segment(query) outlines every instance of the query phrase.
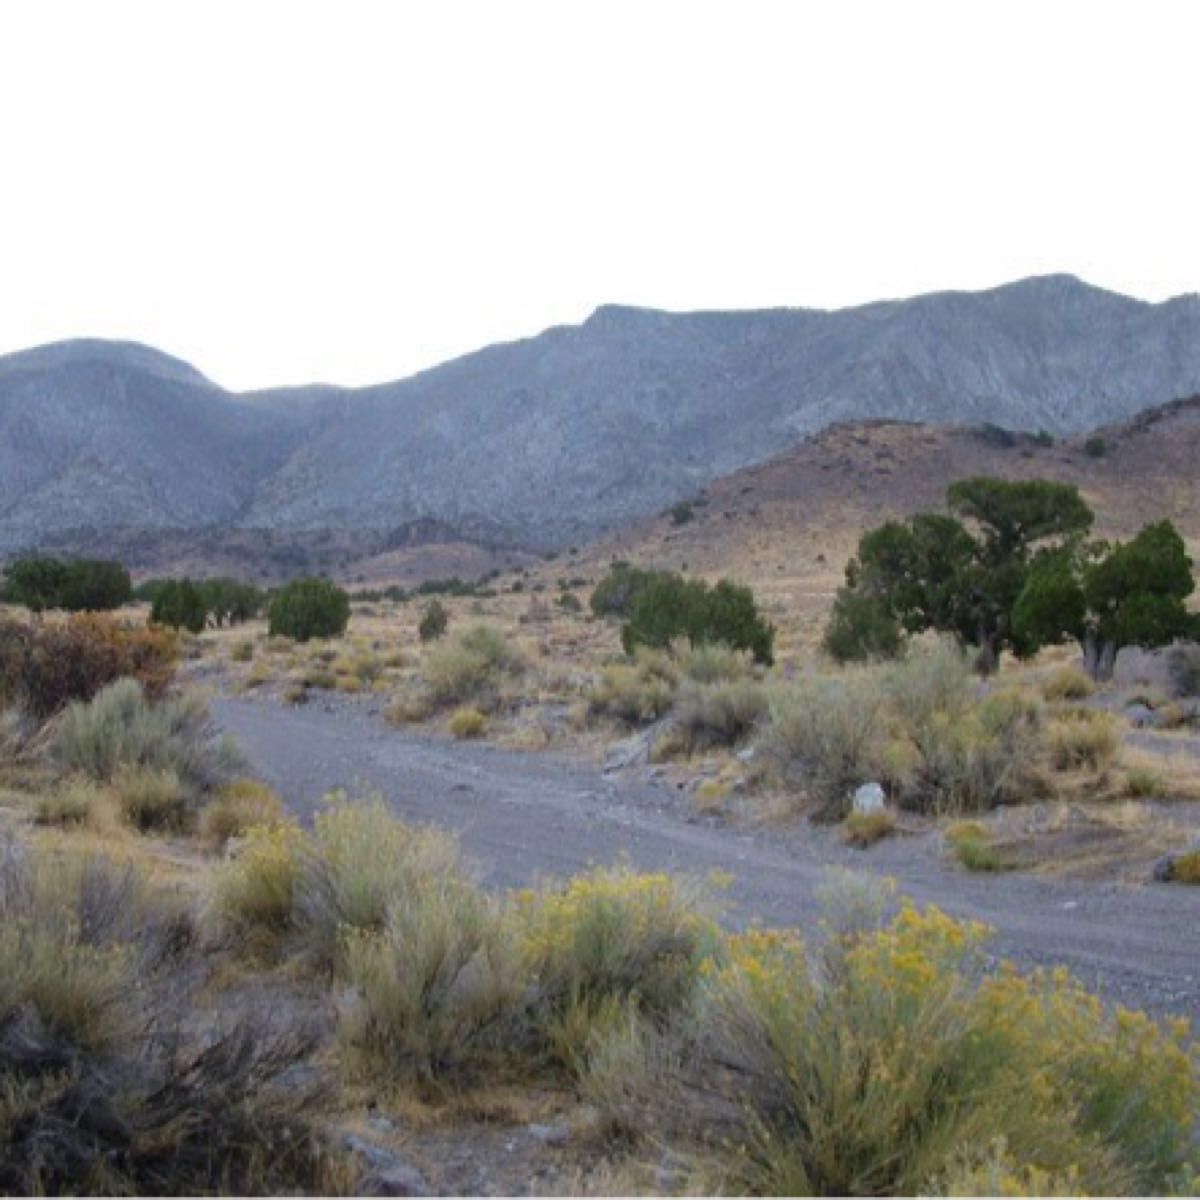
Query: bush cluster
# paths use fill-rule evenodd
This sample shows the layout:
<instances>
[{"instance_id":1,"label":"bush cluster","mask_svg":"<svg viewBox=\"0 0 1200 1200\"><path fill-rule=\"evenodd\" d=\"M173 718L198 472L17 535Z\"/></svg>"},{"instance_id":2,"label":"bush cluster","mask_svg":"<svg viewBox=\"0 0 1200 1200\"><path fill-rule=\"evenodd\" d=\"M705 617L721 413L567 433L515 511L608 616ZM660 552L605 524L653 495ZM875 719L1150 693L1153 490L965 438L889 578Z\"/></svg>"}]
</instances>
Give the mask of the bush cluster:
<instances>
[{"instance_id":1,"label":"bush cluster","mask_svg":"<svg viewBox=\"0 0 1200 1200\"><path fill-rule=\"evenodd\" d=\"M436 646L427 653L421 670L428 700L436 708L470 703L483 708L493 707L499 701L501 689L505 682L518 676L525 670L525 659L500 631L486 624L477 624L464 629L446 643Z\"/></svg>"},{"instance_id":2,"label":"bush cluster","mask_svg":"<svg viewBox=\"0 0 1200 1200\"><path fill-rule=\"evenodd\" d=\"M269 636L284 636L300 643L316 638L340 637L345 631L350 615L349 599L345 591L323 578L310 577L293 581L274 593L270 601L268 612Z\"/></svg>"},{"instance_id":3,"label":"bush cluster","mask_svg":"<svg viewBox=\"0 0 1200 1200\"><path fill-rule=\"evenodd\" d=\"M39 721L50 717L74 701L87 701L113 681L126 676L136 679L151 697L162 697L174 675L178 650L174 637L164 631L127 628L111 618L77 614L60 623L29 625L13 621L0 622L0 703L19 706Z\"/></svg>"},{"instance_id":4,"label":"bush cluster","mask_svg":"<svg viewBox=\"0 0 1200 1200\"><path fill-rule=\"evenodd\" d=\"M49 557L27 557L14 560L5 570L4 599L27 607L36 614L52 608L70 611L104 611L119 608L132 598L130 575L120 563L104 560L61 560Z\"/></svg>"}]
</instances>

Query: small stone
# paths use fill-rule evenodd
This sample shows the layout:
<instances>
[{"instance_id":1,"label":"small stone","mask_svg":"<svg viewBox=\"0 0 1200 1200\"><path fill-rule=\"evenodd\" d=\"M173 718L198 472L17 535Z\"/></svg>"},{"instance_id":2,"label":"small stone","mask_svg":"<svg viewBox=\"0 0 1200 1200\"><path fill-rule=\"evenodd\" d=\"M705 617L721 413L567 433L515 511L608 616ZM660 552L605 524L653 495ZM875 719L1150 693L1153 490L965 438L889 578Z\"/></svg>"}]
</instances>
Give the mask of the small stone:
<instances>
[{"instance_id":1,"label":"small stone","mask_svg":"<svg viewBox=\"0 0 1200 1200\"><path fill-rule=\"evenodd\" d=\"M853 798L853 812L862 814L871 813L884 810L886 803L885 793L881 785L877 782L872 781L859 787L855 792Z\"/></svg>"}]
</instances>

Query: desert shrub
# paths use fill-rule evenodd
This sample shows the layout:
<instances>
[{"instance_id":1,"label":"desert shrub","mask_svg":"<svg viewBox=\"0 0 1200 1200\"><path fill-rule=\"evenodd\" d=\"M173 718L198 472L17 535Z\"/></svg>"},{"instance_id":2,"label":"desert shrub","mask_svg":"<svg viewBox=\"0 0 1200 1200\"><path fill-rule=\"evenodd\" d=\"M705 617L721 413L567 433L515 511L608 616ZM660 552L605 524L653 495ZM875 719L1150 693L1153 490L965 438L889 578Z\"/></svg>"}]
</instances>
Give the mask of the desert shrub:
<instances>
[{"instance_id":1,"label":"desert shrub","mask_svg":"<svg viewBox=\"0 0 1200 1200\"><path fill-rule=\"evenodd\" d=\"M1042 742L1042 715L1038 703L1016 690L999 690L979 700L966 656L951 639L942 639L932 644L911 646L905 660L890 671L886 679L895 719L916 754L895 779L902 803L908 807L940 813L982 810L1020 798L1029 785Z\"/></svg>"},{"instance_id":2,"label":"desert shrub","mask_svg":"<svg viewBox=\"0 0 1200 1200\"><path fill-rule=\"evenodd\" d=\"M137 679L151 696L162 696L173 677L178 653L175 638L165 631L126 628L110 618L80 614L62 622L33 627L12 621L0 623L0 703L18 705L40 721L52 716L72 702L89 700L110 683L125 676Z\"/></svg>"},{"instance_id":3,"label":"desert shrub","mask_svg":"<svg viewBox=\"0 0 1200 1200\"><path fill-rule=\"evenodd\" d=\"M331 638L341 636L345 631L350 615L349 599L346 592L326 579L311 577L292 581L273 595L268 610L269 635L287 637L299 642L306 642L315 637Z\"/></svg>"},{"instance_id":4,"label":"desert shrub","mask_svg":"<svg viewBox=\"0 0 1200 1200\"><path fill-rule=\"evenodd\" d=\"M1044 682L1041 690L1045 699L1052 702L1083 700L1090 696L1095 688L1090 677L1081 668L1070 666L1063 666L1054 671Z\"/></svg>"},{"instance_id":5,"label":"desert shrub","mask_svg":"<svg viewBox=\"0 0 1200 1200\"><path fill-rule=\"evenodd\" d=\"M754 673L753 660L747 652L734 649L720 642L698 644L687 649L678 656L680 670L683 676L698 683L705 684L737 681L751 677Z\"/></svg>"},{"instance_id":6,"label":"desert shrub","mask_svg":"<svg viewBox=\"0 0 1200 1200\"><path fill-rule=\"evenodd\" d=\"M847 815L842 824L842 836L848 844L861 848L867 848L894 832L896 823L894 815L888 809L879 809L868 812L852 812Z\"/></svg>"},{"instance_id":7,"label":"desert shrub","mask_svg":"<svg viewBox=\"0 0 1200 1200\"><path fill-rule=\"evenodd\" d=\"M271 947L295 927L295 895L307 848L307 838L297 826L285 823L271 827L255 826L247 830L238 854L220 866L213 878L213 903L216 914L244 944L254 949Z\"/></svg>"},{"instance_id":8,"label":"desert shrub","mask_svg":"<svg viewBox=\"0 0 1200 1200\"><path fill-rule=\"evenodd\" d=\"M337 796L316 818L312 838L306 845L295 897L295 924L310 955L323 965L338 965L340 940L348 930L380 931L390 908L407 903L408 898L439 878L457 876L460 870L459 848L452 837L432 828L409 825L397 819L379 797L356 801Z\"/></svg>"},{"instance_id":9,"label":"desert shrub","mask_svg":"<svg viewBox=\"0 0 1200 1200\"><path fill-rule=\"evenodd\" d=\"M1159 1026L1139 1013L1110 1012L1065 974L1022 976L1011 970L985 977L977 970L983 927L956 922L937 911L906 908L886 927L827 943L823 957L811 961L796 941L764 932L732 938L727 960L705 977L707 1017L692 1053L693 1070L728 1071L736 1091L717 1130L723 1145L741 1148L720 1158L724 1190L754 1194L865 1195L941 1193L948 1173L981 1168L1002 1146L1013 1162L1050 1178L1075 1178L1078 1192L1154 1191L1168 1187L1187 1162L1197 1090L1194 1051L1184 1026Z\"/></svg>"},{"instance_id":10,"label":"desert shrub","mask_svg":"<svg viewBox=\"0 0 1200 1200\"><path fill-rule=\"evenodd\" d=\"M426 642L435 641L444 636L448 628L449 616L447 609L439 600L434 599L425 608L418 626L418 634L421 641Z\"/></svg>"},{"instance_id":11,"label":"desert shrub","mask_svg":"<svg viewBox=\"0 0 1200 1200\"><path fill-rule=\"evenodd\" d=\"M550 1049L570 1067L572 1051L597 1015L613 1004L632 1003L649 1018L662 1021L683 1008L693 993L704 959L713 951L718 935L695 887L665 874L639 875L624 867L581 874L563 886L518 894L518 910L525 956L536 988L535 1024Z\"/></svg>"},{"instance_id":12,"label":"desert shrub","mask_svg":"<svg viewBox=\"0 0 1200 1200\"><path fill-rule=\"evenodd\" d=\"M33 807L34 820L39 824L56 825L104 824L112 806L112 800L108 793L93 781L84 777L70 777L55 786L39 791L35 797Z\"/></svg>"},{"instance_id":13,"label":"desert shrub","mask_svg":"<svg viewBox=\"0 0 1200 1200\"><path fill-rule=\"evenodd\" d=\"M1081 709L1071 714L1060 714L1050 724L1047 731L1047 740L1053 765L1059 770L1069 770L1082 767L1098 769L1111 763L1119 750L1120 740L1115 721L1109 712Z\"/></svg>"},{"instance_id":14,"label":"desert shrub","mask_svg":"<svg viewBox=\"0 0 1200 1200\"><path fill-rule=\"evenodd\" d=\"M1171 869L1171 880L1194 885L1200 885L1200 850L1195 850L1181 855L1173 861Z\"/></svg>"},{"instance_id":15,"label":"desert shrub","mask_svg":"<svg viewBox=\"0 0 1200 1200\"><path fill-rule=\"evenodd\" d=\"M479 738L485 732L487 725L487 717L476 708L469 706L465 706L458 709L451 715L448 725L449 730L454 737L461 739Z\"/></svg>"},{"instance_id":16,"label":"desert shrub","mask_svg":"<svg viewBox=\"0 0 1200 1200\"><path fill-rule=\"evenodd\" d=\"M272 827L282 824L286 817L283 803L275 792L266 784L254 779L239 778L223 787L214 799L204 806L200 814L200 833L205 840L219 847L232 839L242 837L253 827Z\"/></svg>"},{"instance_id":17,"label":"desert shrub","mask_svg":"<svg viewBox=\"0 0 1200 1200\"><path fill-rule=\"evenodd\" d=\"M519 1029L524 988L519 954L510 923L495 902L456 875L425 876L401 903L388 907L382 929L373 932L356 927L345 935L345 975L354 992L343 1012L341 1043L353 1061L363 1062L374 1079L382 1069L389 1074L434 1079L493 1062L511 1047L513 1029Z\"/></svg>"},{"instance_id":18,"label":"desert shrub","mask_svg":"<svg viewBox=\"0 0 1200 1200\"><path fill-rule=\"evenodd\" d=\"M253 641L245 639L234 644L231 650L230 656L233 661L238 662L248 662L253 659L255 647Z\"/></svg>"},{"instance_id":19,"label":"desert shrub","mask_svg":"<svg viewBox=\"0 0 1200 1200\"><path fill-rule=\"evenodd\" d=\"M840 679L804 678L774 692L770 701L770 719L762 743L763 754L785 783L799 786L817 802L817 817L833 820L842 819L849 810L854 789L879 775L886 757L888 739L882 691L877 681L869 677L850 675Z\"/></svg>"},{"instance_id":20,"label":"desert shrub","mask_svg":"<svg viewBox=\"0 0 1200 1200\"><path fill-rule=\"evenodd\" d=\"M206 705L198 698L189 694L151 702L136 681L124 678L108 686L87 703L72 703L60 717L49 746L53 760L66 770L78 772L100 782L114 782L122 772L142 770L173 773L191 806L202 793L226 781L237 758L229 743L213 740Z\"/></svg>"},{"instance_id":21,"label":"desert shrub","mask_svg":"<svg viewBox=\"0 0 1200 1200\"><path fill-rule=\"evenodd\" d=\"M338 680L337 675L331 670L322 666L308 667L303 673L301 680L304 686L325 690L332 690L336 688Z\"/></svg>"},{"instance_id":22,"label":"desert shrub","mask_svg":"<svg viewBox=\"0 0 1200 1200\"><path fill-rule=\"evenodd\" d=\"M525 665L522 655L508 643L500 631L488 625L476 624L461 632L447 644L436 647L429 652L423 665L423 678L429 698L436 707L469 702L488 705L496 702L501 684L523 672Z\"/></svg>"},{"instance_id":23,"label":"desert shrub","mask_svg":"<svg viewBox=\"0 0 1200 1200\"><path fill-rule=\"evenodd\" d=\"M1129 796L1136 799L1144 799L1164 795L1167 790L1167 782L1160 773L1152 769L1144 767L1134 767L1128 770L1126 777L1126 791Z\"/></svg>"},{"instance_id":24,"label":"desert shrub","mask_svg":"<svg viewBox=\"0 0 1200 1200\"><path fill-rule=\"evenodd\" d=\"M1084 450L1091 457L1099 458L1105 456L1108 452L1109 447L1107 442L1102 436L1092 436L1087 439L1084 444Z\"/></svg>"},{"instance_id":25,"label":"desert shrub","mask_svg":"<svg viewBox=\"0 0 1200 1200\"><path fill-rule=\"evenodd\" d=\"M680 687L675 706L679 726L691 747L732 746L749 736L768 713L769 703L766 689L757 681L749 678L729 682L701 683L685 680Z\"/></svg>"},{"instance_id":26,"label":"desert shrub","mask_svg":"<svg viewBox=\"0 0 1200 1200\"><path fill-rule=\"evenodd\" d=\"M112 789L122 816L132 825L141 830L180 828L186 824L193 811L192 797L184 786L177 772L171 767L132 766L119 769L112 781Z\"/></svg>"},{"instance_id":27,"label":"desert shrub","mask_svg":"<svg viewBox=\"0 0 1200 1200\"><path fill-rule=\"evenodd\" d=\"M557 605L565 612L574 613L578 613L582 611L582 603L577 596L568 591L563 591L558 597L556 601Z\"/></svg>"},{"instance_id":28,"label":"desert shrub","mask_svg":"<svg viewBox=\"0 0 1200 1200\"><path fill-rule=\"evenodd\" d=\"M1180 698L1200 696L1200 643L1190 642L1174 644L1167 653L1167 662L1173 695Z\"/></svg>"},{"instance_id":29,"label":"desert shrub","mask_svg":"<svg viewBox=\"0 0 1200 1200\"><path fill-rule=\"evenodd\" d=\"M992 843L992 839L986 826L974 821L960 821L949 827L945 835L947 842L958 861L969 870L980 872L993 872L1012 869L1016 864Z\"/></svg>"},{"instance_id":30,"label":"desert shrub","mask_svg":"<svg viewBox=\"0 0 1200 1200\"><path fill-rule=\"evenodd\" d=\"M101 611L119 608L133 597L129 573L120 563L104 560L62 560L51 558L26 557L15 560L6 568L5 593L9 601L25 605L37 613L49 608L60 608L70 611Z\"/></svg>"},{"instance_id":31,"label":"desert shrub","mask_svg":"<svg viewBox=\"0 0 1200 1200\"><path fill-rule=\"evenodd\" d=\"M588 700L590 715L605 716L634 725L643 724L657 719L668 711L673 704L678 680L677 670L670 658L663 652L641 647L635 653L634 662L613 664L602 669L600 681L593 689Z\"/></svg>"}]
</instances>

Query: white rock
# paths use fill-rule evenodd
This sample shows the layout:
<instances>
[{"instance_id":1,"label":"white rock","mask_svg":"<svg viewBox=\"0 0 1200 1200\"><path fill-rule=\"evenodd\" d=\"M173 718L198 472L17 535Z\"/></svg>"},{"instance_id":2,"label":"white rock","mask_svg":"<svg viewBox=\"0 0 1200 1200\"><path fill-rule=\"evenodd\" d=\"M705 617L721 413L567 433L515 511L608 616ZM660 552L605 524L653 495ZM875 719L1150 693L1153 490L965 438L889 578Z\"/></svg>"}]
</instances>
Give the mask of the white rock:
<instances>
[{"instance_id":1,"label":"white rock","mask_svg":"<svg viewBox=\"0 0 1200 1200\"><path fill-rule=\"evenodd\" d=\"M881 785L877 782L870 782L857 788L853 797L853 811L857 813L869 813L883 810L885 806L885 794Z\"/></svg>"}]
</instances>

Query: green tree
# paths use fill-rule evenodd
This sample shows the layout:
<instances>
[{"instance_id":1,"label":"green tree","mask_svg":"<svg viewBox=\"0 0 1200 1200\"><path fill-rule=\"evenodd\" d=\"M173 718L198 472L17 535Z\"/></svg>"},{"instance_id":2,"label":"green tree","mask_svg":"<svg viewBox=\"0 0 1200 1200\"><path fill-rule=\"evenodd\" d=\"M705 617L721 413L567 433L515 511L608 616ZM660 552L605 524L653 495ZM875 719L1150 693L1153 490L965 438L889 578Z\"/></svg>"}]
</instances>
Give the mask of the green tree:
<instances>
[{"instance_id":1,"label":"green tree","mask_svg":"<svg viewBox=\"0 0 1200 1200\"><path fill-rule=\"evenodd\" d=\"M251 584L227 577L215 577L203 581L199 586L204 602L217 627L242 623L256 616L261 609L263 601L262 593Z\"/></svg>"},{"instance_id":2,"label":"green tree","mask_svg":"<svg viewBox=\"0 0 1200 1200\"><path fill-rule=\"evenodd\" d=\"M594 588L589 601L592 612L598 617L613 616L628 619L632 614L633 606L638 594L657 573L622 563L613 563L607 576Z\"/></svg>"},{"instance_id":3,"label":"green tree","mask_svg":"<svg viewBox=\"0 0 1200 1200\"><path fill-rule=\"evenodd\" d=\"M277 591L271 599L268 611L268 626L270 635L286 636L302 642L315 637L329 638L339 636L345 631L350 615L349 599L346 592L326 579L315 577L307 577L293 581Z\"/></svg>"},{"instance_id":4,"label":"green tree","mask_svg":"<svg viewBox=\"0 0 1200 1200\"><path fill-rule=\"evenodd\" d=\"M890 521L865 534L846 572L846 586L839 596L825 640L830 652L847 659L900 650L902 641L893 637L889 621L908 634L930 629L951 633L978 648L977 668L985 672L994 669L1003 650L1025 654L1031 642L1013 628L1013 610L1026 585L1034 563L1044 552L1077 546L1092 523L1092 513L1073 486L1045 481L1015 481L978 477L952 483L946 496L954 515L919 513L904 521Z\"/></svg>"},{"instance_id":5,"label":"green tree","mask_svg":"<svg viewBox=\"0 0 1200 1200\"><path fill-rule=\"evenodd\" d=\"M118 608L132 599L132 586L128 571L116 561L84 559L68 561L60 599L60 606L70 611L106 611Z\"/></svg>"},{"instance_id":6,"label":"green tree","mask_svg":"<svg viewBox=\"0 0 1200 1200\"><path fill-rule=\"evenodd\" d=\"M6 596L11 602L23 605L35 614L39 614L50 608L59 607L67 575L66 564L56 558L30 556L14 560L6 569Z\"/></svg>"},{"instance_id":7,"label":"green tree","mask_svg":"<svg viewBox=\"0 0 1200 1200\"><path fill-rule=\"evenodd\" d=\"M721 641L733 648L748 650L758 662L769 664L773 661L774 628L760 616L751 589L723 578L711 590L703 580L689 580L673 573L657 572L652 575L636 594L628 622L622 627L622 643L628 654L639 644L665 648L674 638L685 637L692 645Z\"/></svg>"},{"instance_id":8,"label":"green tree","mask_svg":"<svg viewBox=\"0 0 1200 1200\"><path fill-rule=\"evenodd\" d=\"M1132 540L1124 544L1091 546L1085 553L1046 556L1035 565L1013 611L1017 633L1035 647L1075 639L1081 644L1086 668L1095 679L1110 679L1117 654L1123 646L1160 647L1178 638L1200 636L1200 619L1188 611L1184 602L1194 589L1192 562L1180 535L1169 520L1145 526Z\"/></svg>"},{"instance_id":9,"label":"green tree","mask_svg":"<svg viewBox=\"0 0 1200 1200\"><path fill-rule=\"evenodd\" d=\"M152 604L150 618L151 622L176 628L183 628L197 634L203 631L207 622L208 611L200 590L191 580L185 577L181 580L166 580L158 590Z\"/></svg>"}]
</instances>

